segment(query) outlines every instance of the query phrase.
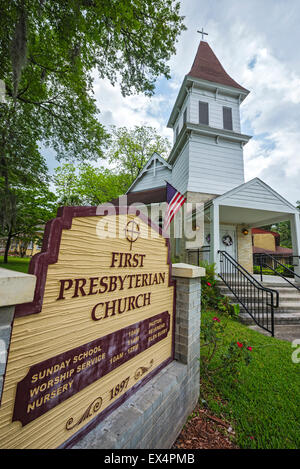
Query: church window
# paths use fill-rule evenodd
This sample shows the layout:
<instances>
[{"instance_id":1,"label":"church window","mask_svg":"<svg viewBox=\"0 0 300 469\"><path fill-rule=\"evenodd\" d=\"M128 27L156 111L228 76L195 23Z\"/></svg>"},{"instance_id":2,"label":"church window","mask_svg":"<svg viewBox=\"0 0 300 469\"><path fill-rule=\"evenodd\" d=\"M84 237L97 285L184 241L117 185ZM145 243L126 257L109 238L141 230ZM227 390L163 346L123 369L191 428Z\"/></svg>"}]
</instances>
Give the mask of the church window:
<instances>
[{"instance_id":1,"label":"church window","mask_svg":"<svg viewBox=\"0 0 300 469\"><path fill-rule=\"evenodd\" d=\"M233 130L232 115L232 109L224 106L223 109L223 128L227 130Z\"/></svg>"},{"instance_id":2,"label":"church window","mask_svg":"<svg viewBox=\"0 0 300 469\"><path fill-rule=\"evenodd\" d=\"M206 102L199 101L199 123L202 124L209 125L209 112L208 103Z\"/></svg>"}]
</instances>

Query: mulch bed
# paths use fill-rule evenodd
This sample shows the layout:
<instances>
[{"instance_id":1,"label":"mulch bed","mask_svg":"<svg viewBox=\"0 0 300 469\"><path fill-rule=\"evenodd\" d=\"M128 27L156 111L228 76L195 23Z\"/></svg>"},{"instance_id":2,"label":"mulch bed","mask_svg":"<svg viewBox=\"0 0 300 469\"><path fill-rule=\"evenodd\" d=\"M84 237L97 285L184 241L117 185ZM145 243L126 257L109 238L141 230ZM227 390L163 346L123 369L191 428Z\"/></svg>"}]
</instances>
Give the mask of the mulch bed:
<instances>
[{"instance_id":1,"label":"mulch bed","mask_svg":"<svg viewBox=\"0 0 300 469\"><path fill-rule=\"evenodd\" d=\"M233 442L235 434L229 423L211 414L207 409L203 409L198 405L194 411L191 419L187 422L173 446L174 449L239 449Z\"/></svg>"}]
</instances>

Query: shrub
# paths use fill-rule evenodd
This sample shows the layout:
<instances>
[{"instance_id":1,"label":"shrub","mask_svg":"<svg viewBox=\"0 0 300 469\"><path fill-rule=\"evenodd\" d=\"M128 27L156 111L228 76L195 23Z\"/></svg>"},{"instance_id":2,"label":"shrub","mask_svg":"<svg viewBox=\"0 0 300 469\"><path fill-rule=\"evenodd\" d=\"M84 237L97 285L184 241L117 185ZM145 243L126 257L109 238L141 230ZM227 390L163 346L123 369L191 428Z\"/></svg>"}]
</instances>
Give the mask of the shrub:
<instances>
[{"instance_id":1,"label":"shrub","mask_svg":"<svg viewBox=\"0 0 300 469\"><path fill-rule=\"evenodd\" d=\"M224 318L220 318L212 313L211 317L206 317L203 321L201 327L201 333L202 343L201 348L206 347L205 353L201 353L200 359L201 371L209 379L216 374L221 375L230 373L231 376L236 379L239 373L240 368L242 364L249 365L251 358L252 347L249 344L235 339L228 344L224 344L224 332L226 328L226 323ZM223 351L219 355L218 366L213 367L212 364L213 359L219 348Z\"/></svg>"},{"instance_id":2,"label":"shrub","mask_svg":"<svg viewBox=\"0 0 300 469\"><path fill-rule=\"evenodd\" d=\"M238 304L232 304L229 298L220 294L220 290L217 286L215 268L215 264L210 264L204 261L199 264L206 269L206 276L201 278L202 296L202 309L206 310L209 309L213 309L225 315L229 316L233 318L237 318L239 314L240 309Z\"/></svg>"}]
</instances>

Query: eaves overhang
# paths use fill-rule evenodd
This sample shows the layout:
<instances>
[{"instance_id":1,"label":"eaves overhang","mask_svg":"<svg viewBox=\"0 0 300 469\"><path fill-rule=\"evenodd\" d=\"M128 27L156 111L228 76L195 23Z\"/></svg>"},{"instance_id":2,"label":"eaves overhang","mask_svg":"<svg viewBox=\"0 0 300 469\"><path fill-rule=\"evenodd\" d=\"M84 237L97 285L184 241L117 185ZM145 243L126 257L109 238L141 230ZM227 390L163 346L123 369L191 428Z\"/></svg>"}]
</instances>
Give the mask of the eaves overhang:
<instances>
[{"instance_id":1,"label":"eaves overhang","mask_svg":"<svg viewBox=\"0 0 300 469\"><path fill-rule=\"evenodd\" d=\"M238 143L243 147L252 137L248 135L235 132L228 130L210 127L210 126L199 124L194 124L187 122L182 128L168 158L168 163L172 164L183 147L186 141L186 136L190 136L193 134L203 136L208 136L216 139L216 143L219 143L220 139Z\"/></svg>"},{"instance_id":2,"label":"eaves overhang","mask_svg":"<svg viewBox=\"0 0 300 469\"><path fill-rule=\"evenodd\" d=\"M250 92L245 89L241 89L230 86L193 77L189 75L186 75L181 86L174 105L169 119L167 125L168 128L173 128L179 113L181 109L187 94L194 86L202 89L206 89L216 94L217 95L219 93L237 98L239 101L239 103L243 102Z\"/></svg>"}]
</instances>

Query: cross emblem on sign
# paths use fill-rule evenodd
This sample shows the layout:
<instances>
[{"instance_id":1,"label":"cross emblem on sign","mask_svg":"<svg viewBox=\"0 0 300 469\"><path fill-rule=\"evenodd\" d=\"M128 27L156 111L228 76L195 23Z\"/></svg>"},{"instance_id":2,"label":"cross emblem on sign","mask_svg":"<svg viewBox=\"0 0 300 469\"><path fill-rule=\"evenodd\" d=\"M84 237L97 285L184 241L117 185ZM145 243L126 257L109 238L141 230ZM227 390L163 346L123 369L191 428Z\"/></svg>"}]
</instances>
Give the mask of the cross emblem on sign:
<instances>
[{"instance_id":1,"label":"cross emblem on sign","mask_svg":"<svg viewBox=\"0 0 300 469\"><path fill-rule=\"evenodd\" d=\"M203 26L201 31L197 30L198 33L202 34L202 41L204 39L204 35L208 35L208 33L204 32Z\"/></svg>"},{"instance_id":2,"label":"cross emblem on sign","mask_svg":"<svg viewBox=\"0 0 300 469\"><path fill-rule=\"evenodd\" d=\"M140 235L140 228L138 224L134 221L129 221L126 226L125 231L126 238L130 243L130 251L132 248L132 243L136 241Z\"/></svg>"}]
</instances>

